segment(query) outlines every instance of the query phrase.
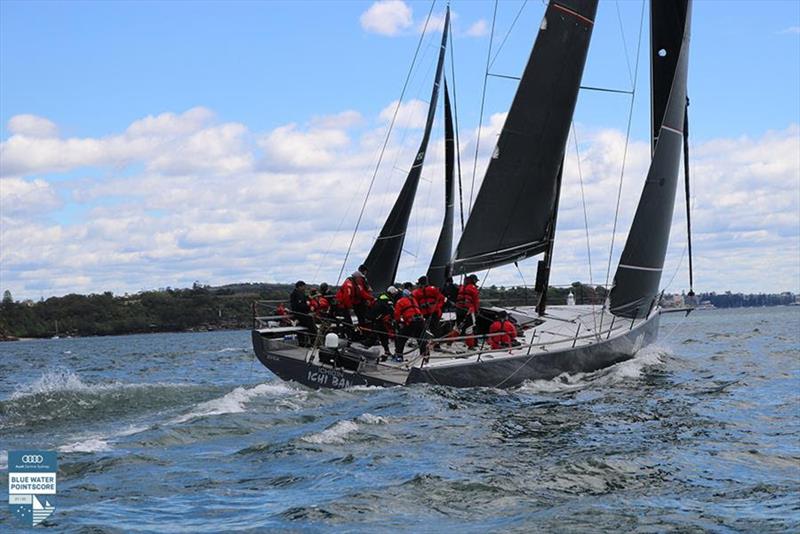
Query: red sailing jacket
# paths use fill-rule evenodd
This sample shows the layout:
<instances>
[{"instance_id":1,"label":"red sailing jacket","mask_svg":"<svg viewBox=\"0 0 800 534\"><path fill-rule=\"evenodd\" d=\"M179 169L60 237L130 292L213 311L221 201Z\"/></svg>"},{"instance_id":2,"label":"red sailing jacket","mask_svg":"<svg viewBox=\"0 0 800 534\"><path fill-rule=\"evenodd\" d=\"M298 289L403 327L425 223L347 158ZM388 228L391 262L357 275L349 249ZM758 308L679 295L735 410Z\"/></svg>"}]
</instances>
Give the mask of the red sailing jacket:
<instances>
[{"instance_id":1,"label":"red sailing jacket","mask_svg":"<svg viewBox=\"0 0 800 534\"><path fill-rule=\"evenodd\" d=\"M426 317L434 315L441 317L442 309L445 299L441 292L434 286L430 285L428 286L419 288L413 291L413 295L419 306L422 315Z\"/></svg>"},{"instance_id":2,"label":"red sailing jacket","mask_svg":"<svg viewBox=\"0 0 800 534\"><path fill-rule=\"evenodd\" d=\"M357 304L363 302L370 304L375 300L370 290L364 277L349 277L355 281L355 292L354 297L353 304Z\"/></svg>"},{"instance_id":3,"label":"red sailing jacket","mask_svg":"<svg viewBox=\"0 0 800 534\"><path fill-rule=\"evenodd\" d=\"M466 309L468 313L475 313L479 310L480 304L479 290L476 285L469 283L459 286L458 295L456 303L456 307L459 308Z\"/></svg>"},{"instance_id":4,"label":"red sailing jacket","mask_svg":"<svg viewBox=\"0 0 800 534\"><path fill-rule=\"evenodd\" d=\"M335 297L339 307L345 309L352 309L354 303L355 287L351 278L347 278L337 292Z\"/></svg>"},{"instance_id":5,"label":"red sailing jacket","mask_svg":"<svg viewBox=\"0 0 800 534\"><path fill-rule=\"evenodd\" d=\"M502 321L498 320L490 325L489 334L490 334L489 341L490 347L493 349L497 349L506 346L511 346L513 341L517 335L517 331L515 325L509 320ZM504 332L504 334L491 335L499 332Z\"/></svg>"},{"instance_id":6,"label":"red sailing jacket","mask_svg":"<svg viewBox=\"0 0 800 534\"><path fill-rule=\"evenodd\" d=\"M406 297L402 297L395 303L394 317L396 321L401 322L405 325L410 324L414 319L421 318L422 315L418 305L413 296L408 296Z\"/></svg>"},{"instance_id":7,"label":"red sailing jacket","mask_svg":"<svg viewBox=\"0 0 800 534\"><path fill-rule=\"evenodd\" d=\"M312 313L321 314L326 314L330 308L330 304L327 298L321 295L317 295L309 300L310 310L311 308Z\"/></svg>"},{"instance_id":8,"label":"red sailing jacket","mask_svg":"<svg viewBox=\"0 0 800 534\"><path fill-rule=\"evenodd\" d=\"M374 298L367 287L365 279L361 277L356 278L352 277L348 277L344 282L336 294L336 301L341 308L348 309L352 309L354 306L363 302L370 303L374 301Z\"/></svg>"}]
</instances>

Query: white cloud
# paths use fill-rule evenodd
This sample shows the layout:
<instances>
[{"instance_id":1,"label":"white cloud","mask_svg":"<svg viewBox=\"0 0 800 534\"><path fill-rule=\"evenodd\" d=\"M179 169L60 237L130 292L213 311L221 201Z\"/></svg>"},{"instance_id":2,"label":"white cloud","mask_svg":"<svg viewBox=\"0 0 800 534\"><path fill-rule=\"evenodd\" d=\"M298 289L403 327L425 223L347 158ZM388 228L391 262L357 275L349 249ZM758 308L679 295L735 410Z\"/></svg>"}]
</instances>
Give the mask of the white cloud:
<instances>
[{"instance_id":1,"label":"white cloud","mask_svg":"<svg viewBox=\"0 0 800 534\"><path fill-rule=\"evenodd\" d=\"M73 292L133 292L148 288L190 285L195 280L213 284L240 281L291 281L299 277L335 282L383 140L384 125L363 131L347 129L377 120L351 111L313 119L306 125L286 124L260 134L239 123L215 124L211 111L199 107L182 114L167 113L138 120L118 134L84 139L34 138L15 133L3 145L4 161L8 143L25 140L25 150L14 146L15 175L0 179L0 278L17 298ZM800 128L796 125L753 138L715 139L692 147L696 278L698 290L797 290L800 266ZM582 175L590 225L594 283L604 282L611 236L616 235L615 255L622 247L649 162L649 143L635 140L630 143L617 232L612 227L625 133L611 129L593 129L578 125ZM441 222L443 150L440 125L431 140L398 278L413 279L425 268ZM419 129L391 138L347 266L350 271L366 254L403 181L419 140ZM588 279L583 212L575 153L569 140L554 265L554 284ZM680 265L685 240L682 196L679 190L665 284L679 266L672 291L685 286L685 257ZM491 114L482 132L476 190L506 114ZM477 130L462 127L462 163L467 200ZM428 105L416 100L400 113L403 125L421 126ZM521 283L515 268L494 269L487 282L507 285ZM49 180L48 171L90 166L98 170L78 178ZM386 122L395 108L389 105L378 118ZM535 263L520 265L532 279ZM136 169L124 167L127 162L138 162ZM72 153L53 157L58 150Z\"/></svg>"},{"instance_id":2,"label":"white cloud","mask_svg":"<svg viewBox=\"0 0 800 534\"><path fill-rule=\"evenodd\" d=\"M381 0L374 3L361 15L360 20L362 28L366 31L383 35L393 36L408 28L412 25L412 10L403 0Z\"/></svg>"},{"instance_id":3,"label":"white cloud","mask_svg":"<svg viewBox=\"0 0 800 534\"><path fill-rule=\"evenodd\" d=\"M251 166L253 159L245 138L246 129L242 124L230 123L218 125L210 124L213 114L205 108L193 108L181 114L167 113L138 120L131 124L124 133L101 138L83 138L33 137L26 134L16 133L0 144L0 176L12 176L51 172L65 172L85 167L104 167L119 168L138 163L169 173L198 172L241 172Z\"/></svg>"},{"instance_id":4,"label":"white cloud","mask_svg":"<svg viewBox=\"0 0 800 534\"><path fill-rule=\"evenodd\" d=\"M23 178L12 177L8 178L0 178L0 216L24 218L35 214L46 213L59 207L61 203L56 192L49 182L42 179L36 179L28 180Z\"/></svg>"},{"instance_id":5,"label":"white cloud","mask_svg":"<svg viewBox=\"0 0 800 534\"><path fill-rule=\"evenodd\" d=\"M308 131L299 131L296 124L290 124L277 128L262 138L259 142L267 157L267 165L271 168L293 167L298 168L312 168L329 164L334 161L335 149L344 147L349 143L349 139L345 131L333 129L312 129Z\"/></svg>"},{"instance_id":6,"label":"white cloud","mask_svg":"<svg viewBox=\"0 0 800 534\"><path fill-rule=\"evenodd\" d=\"M49 137L53 137L57 135L57 128L55 124L49 120L35 115L25 114L12 116L8 123L8 129L14 134L32 137L44 138Z\"/></svg>"},{"instance_id":7,"label":"white cloud","mask_svg":"<svg viewBox=\"0 0 800 534\"><path fill-rule=\"evenodd\" d=\"M783 34L800 34L800 26L791 26L778 32L778 33Z\"/></svg>"},{"instance_id":8,"label":"white cloud","mask_svg":"<svg viewBox=\"0 0 800 534\"><path fill-rule=\"evenodd\" d=\"M489 31L488 25L485 19L480 19L469 27L465 33L466 36L473 37L482 37L488 35Z\"/></svg>"},{"instance_id":9,"label":"white cloud","mask_svg":"<svg viewBox=\"0 0 800 534\"><path fill-rule=\"evenodd\" d=\"M423 128L425 125L428 109L427 103L417 99L413 99L402 103L398 110L398 101L394 101L383 109L378 116L388 124L396 114L395 126L401 128L405 127L416 128Z\"/></svg>"}]
</instances>

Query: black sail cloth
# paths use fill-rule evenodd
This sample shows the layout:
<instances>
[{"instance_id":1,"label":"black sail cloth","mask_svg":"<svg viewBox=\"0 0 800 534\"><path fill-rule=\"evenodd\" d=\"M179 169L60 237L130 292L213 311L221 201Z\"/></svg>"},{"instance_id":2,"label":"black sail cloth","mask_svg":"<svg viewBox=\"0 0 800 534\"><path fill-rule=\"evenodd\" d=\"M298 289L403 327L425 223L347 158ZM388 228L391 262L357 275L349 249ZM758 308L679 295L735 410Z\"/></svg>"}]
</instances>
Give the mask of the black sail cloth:
<instances>
[{"instance_id":1,"label":"black sail cloth","mask_svg":"<svg viewBox=\"0 0 800 534\"><path fill-rule=\"evenodd\" d=\"M440 50L423 138L411 169L395 203L377 239L364 262L369 271L369 277L372 288L376 293L383 291L395 281L397 271L407 228L421 174L434 119L445 54L449 25L449 8L446 15Z\"/></svg>"},{"instance_id":2,"label":"black sail cloth","mask_svg":"<svg viewBox=\"0 0 800 534\"><path fill-rule=\"evenodd\" d=\"M553 212L557 177L564 153L582 76L597 7L597 0L554 0L548 5L532 51L485 175L482 185L457 248L453 269L454 275L511 263L544 252L547 247L548 228Z\"/></svg>"},{"instance_id":3,"label":"black sail cloth","mask_svg":"<svg viewBox=\"0 0 800 534\"><path fill-rule=\"evenodd\" d=\"M448 87L445 79L444 88L445 140L445 214L441 231L427 273L428 283L438 288L444 287L445 282L451 271L454 206L454 182L455 140L451 108Z\"/></svg>"},{"instance_id":4,"label":"black sail cloth","mask_svg":"<svg viewBox=\"0 0 800 534\"><path fill-rule=\"evenodd\" d=\"M653 157L628 237L619 262L610 296L610 311L615 315L631 318L645 317L656 303L670 232L682 149L686 102L691 0L664 0L651 2L651 61L653 121L661 121L653 129Z\"/></svg>"}]
</instances>

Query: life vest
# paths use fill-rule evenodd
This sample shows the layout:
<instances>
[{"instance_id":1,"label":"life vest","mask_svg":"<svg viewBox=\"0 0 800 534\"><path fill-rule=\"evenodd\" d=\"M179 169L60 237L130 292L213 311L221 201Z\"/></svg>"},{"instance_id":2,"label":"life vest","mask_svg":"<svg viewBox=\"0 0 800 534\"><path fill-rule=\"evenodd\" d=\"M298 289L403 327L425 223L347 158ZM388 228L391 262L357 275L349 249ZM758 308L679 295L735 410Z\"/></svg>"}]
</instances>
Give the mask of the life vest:
<instances>
[{"instance_id":1,"label":"life vest","mask_svg":"<svg viewBox=\"0 0 800 534\"><path fill-rule=\"evenodd\" d=\"M328 299L321 295L318 295L311 298L309 302L310 308L312 312L318 315L325 314L330 310L330 304Z\"/></svg>"},{"instance_id":2,"label":"life vest","mask_svg":"<svg viewBox=\"0 0 800 534\"><path fill-rule=\"evenodd\" d=\"M465 309L469 313L475 313L478 311L480 304L479 289L473 284L464 284L459 287L456 303L457 308Z\"/></svg>"},{"instance_id":3,"label":"life vest","mask_svg":"<svg viewBox=\"0 0 800 534\"><path fill-rule=\"evenodd\" d=\"M355 303L355 285L352 279L348 277L336 293L336 301L339 307L345 309L351 309Z\"/></svg>"},{"instance_id":4,"label":"life vest","mask_svg":"<svg viewBox=\"0 0 800 534\"><path fill-rule=\"evenodd\" d=\"M358 272L348 278L353 285L353 294L352 305L363 303L371 304L375 300L368 285L366 278Z\"/></svg>"},{"instance_id":5,"label":"life vest","mask_svg":"<svg viewBox=\"0 0 800 534\"><path fill-rule=\"evenodd\" d=\"M405 325L408 325L416 319L422 319L422 314L418 305L413 296L407 296L401 298L396 302L395 307L394 316L396 321L401 322Z\"/></svg>"},{"instance_id":6,"label":"life vest","mask_svg":"<svg viewBox=\"0 0 800 534\"><path fill-rule=\"evenodd\" d=\"M516 338L517 332L516 328L512 322L508 320L502 321L498 320L493 322L489 330L489 344L492 349L497 349L503 347L507 347L512 345L512 341Z\"/></svg>"},{"instance_id":7,"label":"life vest","mask_svg":"<svg viewBox=\"0 0 800 534\"><path fill-rule=\"evenodd\" d=\"M413 291L413 295L419 306L422 315L426 317L434 315L441 316L442 311L442 306L444 302L444 298L440 291L435 286L428 286L419 288Z\"/></svg>"}]
</instances>

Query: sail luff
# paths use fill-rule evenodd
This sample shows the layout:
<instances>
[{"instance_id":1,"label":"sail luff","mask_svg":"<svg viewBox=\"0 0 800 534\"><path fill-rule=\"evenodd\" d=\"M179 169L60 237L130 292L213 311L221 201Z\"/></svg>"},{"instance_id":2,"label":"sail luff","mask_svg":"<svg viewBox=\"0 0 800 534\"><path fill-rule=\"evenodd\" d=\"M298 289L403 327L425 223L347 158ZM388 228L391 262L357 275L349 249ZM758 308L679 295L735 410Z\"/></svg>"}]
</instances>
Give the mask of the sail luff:
<instances>
[{"instance_id":1,"label":"sail luff","mask_svg":"<svg viewBox=\"0 0 800 534\"><path fill-rule=\"evenodd\" d=\"M446 78L444 84L445 149L445 213L441 230L427 273L429 284L442 288L451 271L453 228L454 206L454 179L455 157L455 139L450 99Z\"/></svg>"},{"instance_id":2,"label":"sail luff","mask_svg":"<svg viewBox=\"0 0 800 534\"><path fill-rule=\"evenodd\" d=\"M507 264L544 252L548 245L548 234L556 192L555 184L565 148L582 76L597 7L597 0L552 0L547 8L533 48L468 220L457 247L453 268L454 275Z\"/></svg>"},{"instance_id":3,"label":"sail luff","mask_svg":"<svg viewBox=\"0 0 800 534\"><path fill-rule=\"evenodd\" d=\"M630 318L643 317L649 313L656 301L669 239L682 152L685 117L690 26L691 0L651 1L652 114L653 120L661 120L653 130L653 157L628 237L619 262L610 296L610 311L616 315Z\"/></svg>"},{"instance_id":4,"label":"sail luff","mask_svg":"<svg viewBox=\"0 0 800 534\"><path fill-rule=\"evenodd\" d=\"M367 267L369 280L374 291L383 291L395 280L407 228L425 158L433 124L442 74L449 26L450 12L447 8L436 72L423 136L411 169L378 237L372 247L364 263Z\"/></svg>"}]
</instances>

